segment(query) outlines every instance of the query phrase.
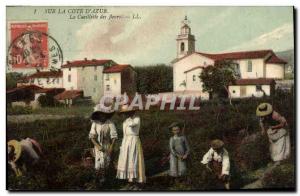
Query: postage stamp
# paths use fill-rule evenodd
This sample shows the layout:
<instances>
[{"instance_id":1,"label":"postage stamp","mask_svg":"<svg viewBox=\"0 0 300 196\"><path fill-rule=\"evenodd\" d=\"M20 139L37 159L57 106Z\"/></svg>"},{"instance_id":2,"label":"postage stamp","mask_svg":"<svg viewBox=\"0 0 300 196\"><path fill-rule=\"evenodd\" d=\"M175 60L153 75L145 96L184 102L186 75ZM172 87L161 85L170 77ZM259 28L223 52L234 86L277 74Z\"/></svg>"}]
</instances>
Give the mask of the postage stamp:
<instances>
[{"instance_id":1,"label":"postage stamp","mask_svg":"<svg viewBox=\"0 0 300 196\"><path fill-rule=\"evenodd\" d=\"M48 35L48 22L17 22L19 23L9 22L10 33L10 37L11 41L9 46L8 51L7 59L8 69L33 68L37 68L60 67L63 62L63 54L61 49L59 45L56 40L52 37Z\"/></svg>"}]
</instances>

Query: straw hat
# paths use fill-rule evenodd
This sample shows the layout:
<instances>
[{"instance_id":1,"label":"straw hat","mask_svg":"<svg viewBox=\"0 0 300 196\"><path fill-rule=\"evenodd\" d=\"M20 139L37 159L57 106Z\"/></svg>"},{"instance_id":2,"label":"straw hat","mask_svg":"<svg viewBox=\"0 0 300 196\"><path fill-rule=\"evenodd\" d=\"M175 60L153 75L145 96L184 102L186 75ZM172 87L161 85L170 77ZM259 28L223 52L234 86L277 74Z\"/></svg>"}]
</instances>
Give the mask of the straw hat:
<instances>
[{"instance_id":1,"label":"straw hat","mask_svg":"<svg viewBox=\"0 0 300 196\"><path fill-rule=\"evenodd\" d=\"M259 104L259 105L256 110L256 115L262 117L262 116L266 116L272 113L273 112L273 108L271 104L267 103L263 103Z\"/></svg>"},{"instance_id":2,"label":"straw hat","mask_svg":"<svg viewBox=\"0 0 300 196\"><path fill-rule=\"evenodd\" d=\"M136 111L139 110L135 107L130 107L126 104L124 105L122 105L120 110L119 113L123 113Z\"/></svg>"},{"instance_id":3,"label":"straw hat","mask_svg":"<svg viewBox=\"0 0 300 196\"><path fill-rule=\"evenodd\" d=\"M21 154L22 151L20 142L19 142L16 140L10 140L10 142L9 140L7 144L8 146L8 154L12 153L12 149L11 147L15 148L14 149L13 154L14 152L14 156L12 161L15 162L20 158Z\"/></svg>"},{"instance_id":4,"label":"straw hat","mask_svg":"<svg viewBox=\"0 0 300 196\"><path fill-rule=\"evenodd\" d=\"M91 118L93 120L97 120L100 114L101 115L113 115L115 111L114 110L110 108L104 107L105 106L101 104L97 104L94 108L94 112L92 113Z\"/></svg>"},{"instance_id":5,"label":"straw hat","mask_svg":"<svg viewBox=\"0 0 300 196\"><path fill-rule=\"evenodd\" d=\"M213 149L219 149L223 147L224 146L224 142L223 141L219 139L214 139L216 140L212 140L210 144Z\"/></svg>"}]
</instances>

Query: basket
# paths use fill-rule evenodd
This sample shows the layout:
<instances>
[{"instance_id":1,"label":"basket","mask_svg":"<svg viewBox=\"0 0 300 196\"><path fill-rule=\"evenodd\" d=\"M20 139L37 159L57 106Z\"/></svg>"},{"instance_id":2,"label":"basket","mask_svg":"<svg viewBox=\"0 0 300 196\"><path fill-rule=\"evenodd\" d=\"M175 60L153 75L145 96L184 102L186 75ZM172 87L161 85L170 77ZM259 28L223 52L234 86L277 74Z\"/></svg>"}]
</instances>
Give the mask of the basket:
<instances>
[{"instance_id":1,"label":"basket","mask_svg":"<svg viewBox=\"0 0 300 196\"><path fill-rule=\"evenodd\" d=\"M94 161L95 155L94 148L87 148L89 149L84 149L84 152L82 156L82 163L84 167L88 168L92 168L94 165Z\"/></svg>"}]
</instances>

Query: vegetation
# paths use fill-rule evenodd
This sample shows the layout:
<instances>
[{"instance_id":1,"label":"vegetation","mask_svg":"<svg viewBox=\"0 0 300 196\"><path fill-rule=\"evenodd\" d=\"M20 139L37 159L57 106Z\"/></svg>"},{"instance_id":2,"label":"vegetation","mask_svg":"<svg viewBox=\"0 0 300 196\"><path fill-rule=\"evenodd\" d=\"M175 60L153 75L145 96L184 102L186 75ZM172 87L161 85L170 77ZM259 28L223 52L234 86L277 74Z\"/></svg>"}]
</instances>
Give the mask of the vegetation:
<instances>
[{"instance_id":1,"label":"vegetation","mask_svg":"<svg viewBox=\"0 0 300 196\"><path fill-rule=\"evenodd\" d=\"M38 97L38 101L41 107L47 107L59 106L63 105L61 104L55 99L54 99L53 95L45 94L47 95L42 95Z\"/></svg>"},{"instance_id":2,"label":"vegetation","mask_svg":"<svg viewBox=\"0 0 300 196\"><path fill-rule=\"evenodd\" d=\"M134 68L137 73L137 91L142 94L154 94L162 92L169 92L173 90L173 73L172 68L171 66L167 66L163 64L158 64L160 65L146 66L138 66L134 67Z\"/></svg>"},{"instance_id":3,"label":"vegetation","mask_svg":"<svg viewBox=\"0 0 300 196\"><path fill-rule=\"evenodd\" d=\"M272 103L276 111L280 113L286 117L289 125L292 141L294 141L294 95L278 91L273 98L267 97L260 99L251 98L240 100L233 100L233 106L226 99L222 103L215 101L203 102L199 111L160 111L155 109L148 111L138 112L142 120L140 136L142 141L145 159L147 180L144 190L213 190L221 188L214 177L200 163L203 155L209 148L209 140L215 138L222 138L231 157L231 178L232 188L238 189L256 179L253 175L257 169L267 168L270 161L267 144L264 138L256 138L241 145L245 138L252 138L253 134L259 133L258 121L255 115L255 109L260 102L265 101ZM110 172L110 179L104 187L96 183L95 174L93 168L83 168L81 157L85 149L92 147L91 142L87 139L91 124L89 118L79 117L58 120L38 121L27 123L20 122L7 124L7 139L16 139L30 137L36 139L43 145L45 156L40 165L32 171L28 172L27 176L17 178L9 170L7 183L9 189L34 190L121 190L127 183L115 179L115 170ZM184 122L186 126L185 133L190 143L191 151L188 161L188 176L180 181L175 181L166 175L160 174L168 169L168 161L164 161L169 153L168 144L171 134L167 127L174 121ZM264 187L287 188L294 187L295 177L293 175L295 164L292 158L265 177L271 180L264 181ZM115 123L120 137L114 149L114 161L112 165L116 166L122 134L122 117L117 114L112 119ZM292 148L294 153L294 142L292 142Z\"/></svg>"},{"instance_id":4,"label":"vegetation","mask_svg":"<svg viewBox=\"0 0 300 196\"><path fill-rule=\"evenodd\" d=\"M33 111L31 107L29 106L23 107L25 106L15 106L13 107L8 105L7 108L7 114L10 115L16 115L27 114L31 114Z\"/></svg>"},{"instance_id":5,"label":"vegetation","mask_svg":"<svg viewBox=\"0 0 300 196\"><path fill-rule=\"evenodd\" d=\"M7 73L6 76L6 88L8 89L15 88L17 85L17 80L21 79L23 76L23 74L21 73L13 72L9 72L11 73Z\"/></svg>"},{"instance_id":6,"label":"vegetation","mask_svg":"<svg viewBox=\"0 0 300 196\"><path fill-rule=\"evenodd\" d=\"M205 68L204 68L199 77L200 77L201 81L203 81L203 90L206 92L210 93L210 95L215 95L219 97L228 97L229 92L227 87L230 83L234 83L235 81L236 75L235 71L233 67L234 65L232 62L228 61L217 62L214 66L209 66Z\"/></svg>"}]
</instances>

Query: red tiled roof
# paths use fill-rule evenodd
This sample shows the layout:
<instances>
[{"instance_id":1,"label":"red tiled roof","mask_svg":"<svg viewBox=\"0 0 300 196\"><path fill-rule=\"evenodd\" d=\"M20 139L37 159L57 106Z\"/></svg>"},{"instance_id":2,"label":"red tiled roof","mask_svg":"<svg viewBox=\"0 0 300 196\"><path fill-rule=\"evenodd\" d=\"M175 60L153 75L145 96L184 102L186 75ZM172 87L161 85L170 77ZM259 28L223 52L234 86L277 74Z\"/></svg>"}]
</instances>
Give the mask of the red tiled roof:
<instances>
[{"instance_id":1,"label":"red tiled roof","mask_svg":"<svg viewBox=\"0 0 300 196\"><path fill-rule=\"evenodd\" d=\"M276 82L275 81L274 79L266 78L257 78L253 79L240 79L236 80L234 85L270 85Z\"/></svg>"},{"instance_id":2,"label":"red tiled roof","mask_svg":"<svg viewBox=\"0 0 300 196\"><path fill-rule=\"evenodd\" d=\"M61 66L62 68L79 67L95 66L98 65L96 66L102 65L111 61L112 63L113 61L109 59L99 60L94 59L90 60L84 59L86 60L78 60L70 62L68 61L66 62L68 63Z\"/></svg>"},{"instance_id":3,"label":"red tiled roof","mask_svg":"<svg viewBox=\"0 0 300 196\"><path fill-rule=\"evenodd\" d=\"M209 54L200 52L196 52L199 54L211 59L216 60L229 60L246 59L253 59L260 58L264 58L269 54L274 52L271 50L259 50L257 51L249 51L235 52L227 53L213 54Z\"/></svg>"},{"instance_id":4,"label":"red tiled roof","mask_svg":"<svg viewBox=\"0 0 300 196\"><path fill-rule=\"evenodd\" d=\"M21 90L32 90L36 91L42 89L41 87L34 85L21 85L23 86L19 86L17 87L12 89L8 89L6 92L7 94L15 92Z\"/></svg>"},{"instance_id":5,"label":"red tiled roof","mask_svg":"<svg viewBox=\"0 0 300 196\"><path fill-rule=\"evenodd\" d=\"M281 64L287 64L287 62L281 59L274 54L266 61L266 63Z\"/></svg>"},{"instance_id":6,"label":"red tiled roof","mask_svg":"<svg viewBox=\"0 0 300 196\"><path fill-rule=\"evenodd\" d=\"M184 71L184 73L186 73L200 68L204 68L204 66L197 66L195 67L194 67L188 70Z\"/></svg>"},{"instance_id":7,"label":"red tiled roof","mask_svg":"<svg viewBox=\"0 0 300 196\"><path fill-rule=\"evenodd\" d=\"M83 96L83 91L81 90L67 90L53 97L56 99L59 100L69 99L73 99L78 97Z\"/></svg>"},{"instance_id":8,"label":"red tiled roof","mask_svg":"<svg viewBox=\"0 0 300 196\"><path fill-rule=\"evenodd\" d=\"M51 78L49 77L53 78L62 77L63 75L62 71L39 71L31 75L28 75L30 76L24 78L24 79L37 78Z\"/></svg>"},{"instance_id":9,"label":"red tiled roof","mask_svg":"<svg viewBox=\"0 0 300 196\"><path fill-rule=\"evenodd\" d=\"M105 69L104 69L103 73L116 73L121 72L125 69L129 67L132 67L128 64L121 65L117 64L118 65L114 65Z\"/></svg>"},{"instance_id":10,"label":"red tiled roof","mask_svg":"<svg viewBox=\"0 0 300 196\"><path fill-rule=\"evenodd\" d=\"M37 93L46 93L58 91L64 91L64 88L43 88L38 90L37 89Z\"/></svg>"}]
</instances>

